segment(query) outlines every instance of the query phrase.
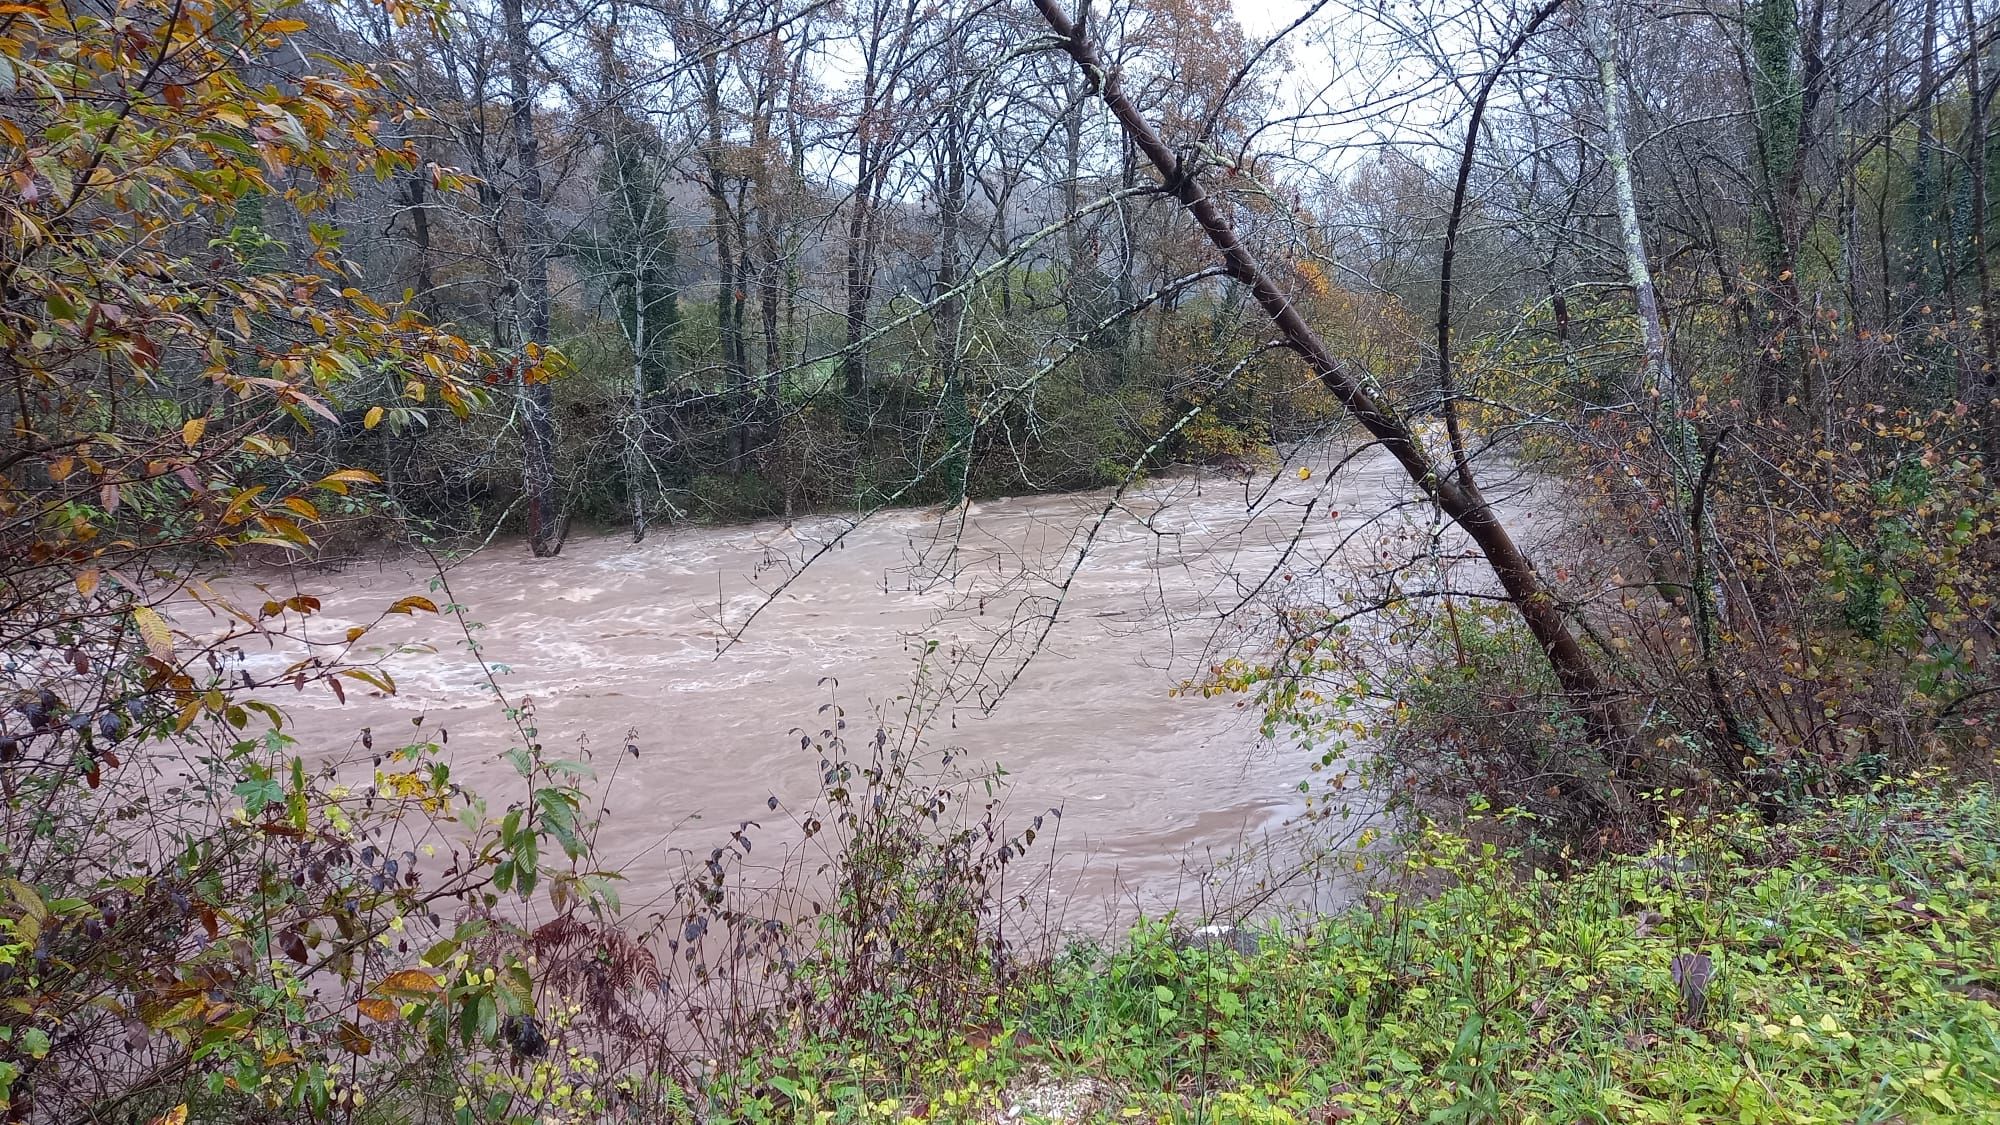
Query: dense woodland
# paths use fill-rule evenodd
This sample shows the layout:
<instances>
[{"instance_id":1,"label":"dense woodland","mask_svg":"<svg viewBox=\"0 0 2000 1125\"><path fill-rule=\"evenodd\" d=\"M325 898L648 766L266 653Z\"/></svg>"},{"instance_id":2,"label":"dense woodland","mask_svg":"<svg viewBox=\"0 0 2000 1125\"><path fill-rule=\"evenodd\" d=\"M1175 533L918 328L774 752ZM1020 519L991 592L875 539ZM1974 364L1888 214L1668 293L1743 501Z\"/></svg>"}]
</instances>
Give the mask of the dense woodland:
<instances>
[{"instance_id":1,"label":"dense woodland","mask_svg":"<svg viewBox=\"0 0 2000 1125\"><path fill-rule=\"evenodd\" d=\"M327 631L309 594L237 604L194 578L227 566L316 565L400 547L530 550L558 568L566 538L716 521L936 506L1025 491L1117 489L1185 464L1254 476L1310 442L1391 464L1464 567L1398 541L1337 605L1272 594L1253 643L1192 688L1243 693L1314 750L1366 746L1371 781L1412 817L1497 808L1525 864L1640 851L1711 815L1797 850L1836 843L1781 827L1915 774L1967 786L1993 770L2000 579L2000 325L1993 312L2000 14L1983 0L1314 4L1235 10L1217 0L780 0L352 0L28 0L0 5L0 689L0 1107L22 1120L899 1120L958 1050L999 1051L997 995L1034 975L998 939L995 873L1035 837L977 807L954 823L903 735L822 732L839 892L804 921L755 913L724 874L751 846L736 833L654 918L621 918L614 879L591 863L591 778L515 711L520 795L461 789L422 729L353 777L294 745L268 688L394 691L388 669L360 657L370 625ZM1531 542L1491 498L1528 475L1563 517ZM276 635L305 655L262 680L225 659L232 646ZM382 615L464 615L434 588L386 593ZM1676 959L1673 978L1698 1025L1708 970ZM1910 1092L1909 1120L1970 1119ZM990 1119L934 1096L921 1119ZM1980 840L1963 805L1923 814ZM1491 1104L1437 1120L1524 1120ZM1455 1025L1428 1066L1467 1054ZM1968 862L1927 836L1923 863ZM837 1066L836 1095L798 1092Z\"/></svg>"}]
</instances>

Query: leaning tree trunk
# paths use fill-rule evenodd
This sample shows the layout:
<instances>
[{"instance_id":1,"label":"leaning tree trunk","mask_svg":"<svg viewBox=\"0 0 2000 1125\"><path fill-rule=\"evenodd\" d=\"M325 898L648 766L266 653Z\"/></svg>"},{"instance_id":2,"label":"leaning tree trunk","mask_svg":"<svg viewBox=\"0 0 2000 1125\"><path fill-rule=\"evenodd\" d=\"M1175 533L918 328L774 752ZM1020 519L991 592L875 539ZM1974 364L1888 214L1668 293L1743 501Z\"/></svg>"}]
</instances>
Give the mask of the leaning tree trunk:
<instances>
[{"instance_id":1,"label":"leaning tree trunk","mask_svg":"<svg viewBox=\"0 0 2000 1125\"><path fill-rule=\"evenodd\" d=\"M1606 803L1621 810L1630 804L1626 764L1631 742L1628 724L1618 704L1576 639L1564 610L1490 506L1467 491L1434 465L1408 425L1370 390L1363 377L1335 355L1241 241L1221 207L1206 192L1196 174L1160 136L1123 91L1116 72L1106 67L1054 0L1034 0L1037 8L1128 136L1162 177L1164 187L1196 221L1223 259L1227 274L1247 288L1280 332L1286 345L1303 359L1346 411L1397 460L1409 477L1476 544L1544 655L1563 690L1581 704L1594 740L1608 765Z\"/></svg>"},{"instance_id":2,"label":"leaning tree trunk","mask_svg":"<svg viewBox=\"0 0 2000 1125\"><path fill-rule=\"evenodd\" d=\"M554 497L555 490L552 392L547 380L536 375L540 354L549 341L551 303L546 256L549 248L547 219L533 118L528 34L521 0L503 0L511 107L511 121L518 162L518 188L522 206L522 268L515 299L526 304L523 354L519 363L524 446L524 484L527 497L530 548L536 557L552 557L561 551L564 535Z\"/></svg>"}]
</instances>

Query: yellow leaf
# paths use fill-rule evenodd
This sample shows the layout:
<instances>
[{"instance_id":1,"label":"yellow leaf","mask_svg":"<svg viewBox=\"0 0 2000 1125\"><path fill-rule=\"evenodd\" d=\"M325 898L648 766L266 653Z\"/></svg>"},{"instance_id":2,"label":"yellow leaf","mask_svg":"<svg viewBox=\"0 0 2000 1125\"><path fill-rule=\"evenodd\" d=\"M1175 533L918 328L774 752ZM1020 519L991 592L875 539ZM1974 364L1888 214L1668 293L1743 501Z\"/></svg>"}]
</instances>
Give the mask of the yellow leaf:
<instances>
[{"instance_id":1,"label":"yellow leaf","mask_svg":"<svg viewBox=\"0 0 2000 1125\"><path fill-rule=\"evenodd\" d=\"M378 405L369 408L364 417L364 429L372 430L380 423L384 415L384 409Z\"/></svg>"},{"instance_id":2,"label":"yellow leaf","mask_svg":"<svg viewBox=\"0 0 2000 1125\"><path fill-rule=\"evenodd\" d=\"M38 922L48 916L48 910L38 892L32 887L18 879L9 877L4 880L4 885L21 908L25 916Z\"/></svg>"},{"instance_id":3,"label":"yellow leaf","mask_svg":"<svg viewBox=\"0 0 2000 1125\"><path fill-rule=\"evenodd\" d=\"M420 970L406 969L390 974L381 981L380 988L384 992L414 995L432 995L441 991L441 986L434 974Z\"/></svg>"},{"instance_id":4,"label":"yellow leaf","mask_svg":"<svg viewBox=\"0 0 2000 1125\"><path fill-rule=\"evenodd\" d=\"M185 422L181 430L181 436L183 443L186 447L193 448L200 442L206 427L206 417L195 417Z\"/></svg>"},{"instance_id":5,"label":"yellow leaf","mask_svg":"<svg viewBox=\"0 0 2000 1125\"><path fill-rule=\"evenodd\" d=\"M80 595L87 598L92 594L99 584L102 575L95 567L87 568L76 575L75 584Z\"/></svg>"},{"instance_id":6,"label":"yellow leaf","mask_svg":"<svg viewBox=\"0 0 2000 1125\"><path fill-rule=\"evenodd\" d=\"M140 606L134 608L133 615L141 636L149 653L163 662L171 660L175 651L170 630L161 615L149 607Z\"/></svg>"},{"instance_id":7,"label":"yellow leaf","mask_svg":"<svg viewBox=\"0 0 2000 1125\"><path fill-rule=\"evenodd\" d=\"M243 514L250 506L258 495L263 491L265 486L258 485L244 490L236 495L220 518L220 522L226 526L239 522Z\"/></svg>"},{"instance_id":8,"label":"yellow leaf","mask_svg":"<svg viewBox=\"0 0 2000 1125\"><path fill-rule=\"evenodd\" d=\"M1311 470L1307 467L1301 467L1298 471L1298 478L1302 481L1310 480Z\"/></svg>"},{"instance_id":9,"label":"yellow leaf","mask_svg":"<svg viewBox=\"0 0 2000 1125\"><path fill-rule=\"evenodd\" d=\"M381 477L367 470L349 468L337 470L316 482L318 486L342 493L345 485L357 483L364 484L381 483Z\"/></svg>"},{"instance_id":10,"label":"yellow leaf","mask_svg":"<svg viewBox=\"0 0 2000 1125\"><path fill-rule=\"evenodd\" d=\"M153 1119L150 1125L185 1125L188 1117L188 1106L184 1102L160 1116Z\"/></svg>"},{"instance_id":11,"label":"yellow leaf","mask_svg":"<svg viewBox=\"0 0 2000 1125\"><path fill-rule=\"evenodd\" d=\"M418 595L412 595L399 600L389 608L388 613L412 614L419 610L431 613L438 612L437 606L428 598Z\"/></svg>"},{"instance_id":12,"label":"yellow leaf","mask_svg":"<svg viewBox=\"0 0 2000 1125\"><path fill-rule=\"evenodd\" d=\"M380 1022L392 1022L398 1019L400 1013L397 1005L387 1000L372 997L360 1000L357 1005L361 1013L371 1019Z\"/></svg>"}]
</instances>

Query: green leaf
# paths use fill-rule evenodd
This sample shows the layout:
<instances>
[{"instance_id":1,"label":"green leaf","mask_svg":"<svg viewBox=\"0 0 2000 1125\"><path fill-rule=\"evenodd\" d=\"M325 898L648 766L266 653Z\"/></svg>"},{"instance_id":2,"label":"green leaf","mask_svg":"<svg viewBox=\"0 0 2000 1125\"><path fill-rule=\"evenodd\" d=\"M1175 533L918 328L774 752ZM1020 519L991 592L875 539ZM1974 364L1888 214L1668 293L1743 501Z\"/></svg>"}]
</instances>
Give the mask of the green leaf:
<instances>
[{"instance_id":1,"label":"green leaf","mask_svg":"<svg viewBox=\"0 0 2000 1125\"><path fill-rule=\"evenodd\" d=\"M507 967L500 977L504 995L510 1001L509 1008L515 1012L528 1012L533 1010L533 992L532 979L525 965L517 961Z\"/></svg>"},{"instance_id":2,"label":"green leaf","mask_svg":"<svg viewBox=\"0 0 2000 1125\"><path fill-rule=\"evenodd\" d=\"M489 993L482 993L477 1000L478 1037L481 1042L490 1043L497 1039L499 1024L499 1014L493 995Z\"/></svg>"},{"instance_id":3,"label":"green leaf","mask_svg":"<svg viewBox=\"0 0 2000 1125\"><path fill-rule=\"evenodd\" d=\"M224 148L241 156L255 158L255 150L246 142L232 134L216 131L202 131L195 134L197 140L203 141L219 148Z\"/></svg>"},{"instance_id":4,"label":"green leaf","mask_svg":"<svg viewBox=\"0 0 2000 1125\"><path fill-rule=\"evenodd\" d=\"M257 817L271 804L282 801L285 795L281 783L267 775L254 776L234 786L232 792L243 800L245 811L250 817Z\"/></svg>"}]
</instances>

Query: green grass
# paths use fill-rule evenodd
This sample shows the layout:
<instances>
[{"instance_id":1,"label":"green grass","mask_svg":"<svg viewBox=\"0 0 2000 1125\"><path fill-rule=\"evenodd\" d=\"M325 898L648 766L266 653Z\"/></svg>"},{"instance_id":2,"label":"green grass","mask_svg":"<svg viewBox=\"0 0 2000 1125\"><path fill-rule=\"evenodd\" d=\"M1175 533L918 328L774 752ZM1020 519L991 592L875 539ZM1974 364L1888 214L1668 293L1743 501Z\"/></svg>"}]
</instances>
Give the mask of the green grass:
<instances>
[{"instance_id":1,"label":"green grass","mask_svg":"<svg viewBox=\"0 0 2000 1125\"><path fill-rule=\"evenodd\" d=\"M1034 981L990 998L981 1029L901 1030L866 1047L807 1041L785 1056L737 1075L731 1115L743 1120L868 1121L1052 1120L1122 1122L2000 1122L2000 803L1984 785L1946 791L1914 786L1843 800L1776 827L1739 816L1680 826L1652 856L1613 860L1560 880L1529 868L1495 848L1434 830L1417 839L1368 907L1322 921L1302 936L1269 935L1254 956L1180 949L1164 923L1142 924L1114 951L1072 947ZM1669 966L1682 953L1707 953L1714 965L1702 1012L1691 1016Z\"/></svg>"}]
</instances>

